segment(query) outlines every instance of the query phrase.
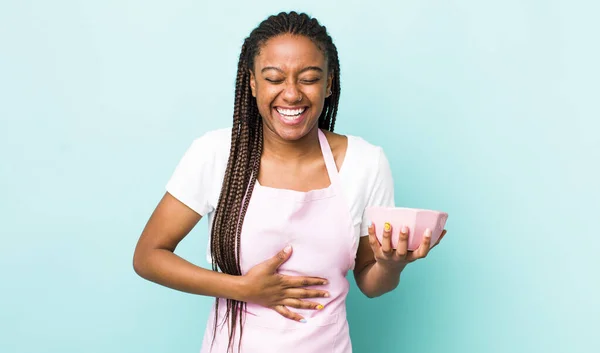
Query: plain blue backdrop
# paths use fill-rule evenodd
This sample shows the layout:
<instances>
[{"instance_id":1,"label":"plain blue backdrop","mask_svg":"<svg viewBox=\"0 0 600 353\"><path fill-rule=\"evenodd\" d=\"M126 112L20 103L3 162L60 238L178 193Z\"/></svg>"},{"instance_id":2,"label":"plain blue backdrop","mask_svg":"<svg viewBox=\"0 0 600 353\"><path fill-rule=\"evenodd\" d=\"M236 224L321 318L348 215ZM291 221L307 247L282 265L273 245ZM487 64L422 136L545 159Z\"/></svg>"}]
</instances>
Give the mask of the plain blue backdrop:
<instances>
[{"instance_id":1,"label":"plain blue backdrop","mask_svg":"<svg viewBox=\"0 0 600 353\"><path fill-rule=\"evenodd\" d=\"M306 11L326 25L338 47L341 61L342 93L336 132L357 135L384 147L393 169L398 206L440 209L449 212L448 235L429 257L405 269L399 289L378 299L363 298L354 285L347 305L355 353L475 352L600 352L600 284L598 252L600 153L598 2L589 1L479 1L475 0L339 1L274 1L232 2L111 0L103 1L0 1L0 353L197 352L212 299L180 293L137 278L132 267L133 248L146 221L164 191L164 185L190 142L208 130L231 125L236 64L242 41L264 17L282 10ZM208 227L205 220L179 246L176 253L203 267Z\"/></svg>"}]
</instances>

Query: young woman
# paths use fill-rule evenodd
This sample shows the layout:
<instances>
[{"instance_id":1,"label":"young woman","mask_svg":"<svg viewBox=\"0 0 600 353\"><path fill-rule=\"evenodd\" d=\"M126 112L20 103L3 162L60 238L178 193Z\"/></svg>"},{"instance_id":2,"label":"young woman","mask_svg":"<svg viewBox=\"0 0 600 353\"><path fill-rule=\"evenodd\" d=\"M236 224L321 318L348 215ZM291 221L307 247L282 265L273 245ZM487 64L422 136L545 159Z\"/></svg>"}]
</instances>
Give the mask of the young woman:
<instances>
[{"instance_id":1,"label":"young woman","mask_svg":"<svg viewBox=\"0 0 600 353\"><path fill-rule=\"evenodd\" d=\"M340 94L340 70L337 50L326 30L317 20L306 15L292 12L269 17L253 30L242 46L238 67L232 128L212 131L195 140L180 162L167 185L167 191L150 218L138 242L134 256L134 268L139 275L151 281L182 291L217 298L203 340L202 353L236 351L244 353L292 352L352 352L345 302L349 287L345 274L352 269L359 288L366 296L375 297L392 290L398 285L401 272L408 263L426 256L430 247L430 231L426 233L420 248L413 252L407 251L407 229L395 230L385 223L382 244L374 235L375 226L363 216L367 206L394 206L393 179L383 150L360 138L333 133ZM175 248L203 216L207 216L211 234L209 259L212 263L212 270L197 267L174 254ZM391 236L401 239L397 249L392 249Z\"/></svg>"}]
</instances>

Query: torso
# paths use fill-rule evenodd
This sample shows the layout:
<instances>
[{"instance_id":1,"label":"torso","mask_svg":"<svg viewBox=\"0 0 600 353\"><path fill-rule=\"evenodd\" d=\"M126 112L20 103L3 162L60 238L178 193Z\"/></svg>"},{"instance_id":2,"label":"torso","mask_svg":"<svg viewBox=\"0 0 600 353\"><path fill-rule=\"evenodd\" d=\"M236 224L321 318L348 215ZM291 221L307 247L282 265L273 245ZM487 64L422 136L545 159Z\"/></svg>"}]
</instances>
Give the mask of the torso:
<instances>
[{"instance_id":1,"label":"torso","mask_svg":"<svg viewBox=\"0 0 600 353\"><path fill-rule=\"evenodd\" d=\"M312 156L306 155L304 160L313 168L304 168L305 175L294 175L301 182L274 188L270 185L256 185L249 201L241 230L239 262L242 275L271 257L287 245L292 245L293 255L277 269L278 273L288 276L317 276L327 278L329 283L318 287L331 295L326 298L312 298L314 302L322 304L325 308L318 310L298 309L294 310L307 319L305 324L285 318L270 308L247 302L244 317L244 336L235 336L235 348L240 348L240 353L264 352L269 353L286 352L290 353L311 352L336 353L351 353L352 349L346 317L345 301L350 287L345 274L353 267L356 252L353 220L346 200L334 157L327 137L320 130L317 142L320 146L318 150L324 169L324 179L318 175L320 165L312 160ZM215 317L210 317L201 353L224 353L230 332L226 325L213 326ZM298 185L305 187L312 184L317 187L302 193L289 188ZM218 322L225 316L223 300L213 314L218 313ZM313 176L326 185L321 185L311 180L308 172L312 172ZM215 328L217 333L213 348L210 342ZM271 170L268 175L281 174L282 170ZM291 181L288 176L277 180Z\"/></svg>"},{"instance_id":2,"label":"torso","mask_svg":"<svg viewBox=\"0 0 600 353\"><path fill-rule=\"evenodd\" d=\"M365 219L364 210L369 205L394 206L393 184L387 161L380 147L373 145L359 137L351 135L346 136L324 131L331 150L342 185L342 192L350 209L354 227L353 234L357 247L360 236L367 234L368 219ZM166 187L168 192L208 219L208 229L211 229L214 218L214 211L218 204L222 183L227 165L231 141L231 128L224 128L208 132L194 141ZM258 182L262 185L278 190L285 189L304 192L326 188L330 183L323 161L323 157L319 155L313 159L317 162L310 168L300 170L296 176L294 171L277 168L270 169L269 161L262 162ZM210 246L206 246L206 262L211 264Z\"/></svg>"}]
</instances>

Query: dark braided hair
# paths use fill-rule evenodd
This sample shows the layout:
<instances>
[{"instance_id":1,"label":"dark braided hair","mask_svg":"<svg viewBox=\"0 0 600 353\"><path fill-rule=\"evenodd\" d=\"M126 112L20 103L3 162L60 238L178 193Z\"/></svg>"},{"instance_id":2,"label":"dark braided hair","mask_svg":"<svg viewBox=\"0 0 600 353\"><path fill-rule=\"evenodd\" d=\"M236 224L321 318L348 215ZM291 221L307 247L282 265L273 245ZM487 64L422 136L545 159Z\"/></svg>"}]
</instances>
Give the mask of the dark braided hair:
<instances>
[{"instance_id":1,"label":"dark braided hair","mask_svg":"<svg viewBox=\"0 0 600 353\"><path fill-rule=\"evenodd\" d=\"M250 80L250 73L254 68L254 61L262 46L271 38L284 34L301 35L313 41L326 57L329 73L333 73L331 95L325 99L324 106L318 121L318 128L333 131L340 97L339 63L337 50L326 30L317 20L305 14L293 12L286 13L282 12L275 16L271 16L259 24L244 41L239 59L236 83L230 153L217 208L214 217L211 235L212 268L233 275L241 275L239 256L240 252L240 235L243 222L258 174L263 147L263 126L255 98L251 95ZM228 299L225 317L229 322L229 349L231 349L236 328L239 324L241 334L243 327L242 323L246 306L244 302ZM219 298L216 298L215 335L218 324L218 308Z\"/></svg>"}]
</instances>

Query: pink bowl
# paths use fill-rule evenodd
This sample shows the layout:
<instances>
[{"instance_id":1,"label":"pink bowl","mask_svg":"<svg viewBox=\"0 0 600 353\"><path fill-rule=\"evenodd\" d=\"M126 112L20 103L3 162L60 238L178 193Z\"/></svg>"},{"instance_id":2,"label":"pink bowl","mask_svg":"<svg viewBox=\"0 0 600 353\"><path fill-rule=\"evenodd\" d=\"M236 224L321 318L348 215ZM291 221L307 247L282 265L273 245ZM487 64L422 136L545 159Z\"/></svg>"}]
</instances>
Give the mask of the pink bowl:
<instances>
[{"instance_id":1,"label":"pink bowl","mask_svg":"<svg viewBox=\"0 0 600 353\"><path fill-rule=\"evenodd\" d=\"M432 232L431 247L436 243L444 229L448 214L444 212L429 210L409 208L391 207L368 207L366 210L366 217L371 220L375 226L376 231L376 235L380 242L382 241L383 229L386 222L392 224L392 245L395 250L399 239L399 232L403 226L407 226L409 229L408 250L416 250L422 242L424 232L426 228L430 228Z\"/></svg>"}]
</instances>

